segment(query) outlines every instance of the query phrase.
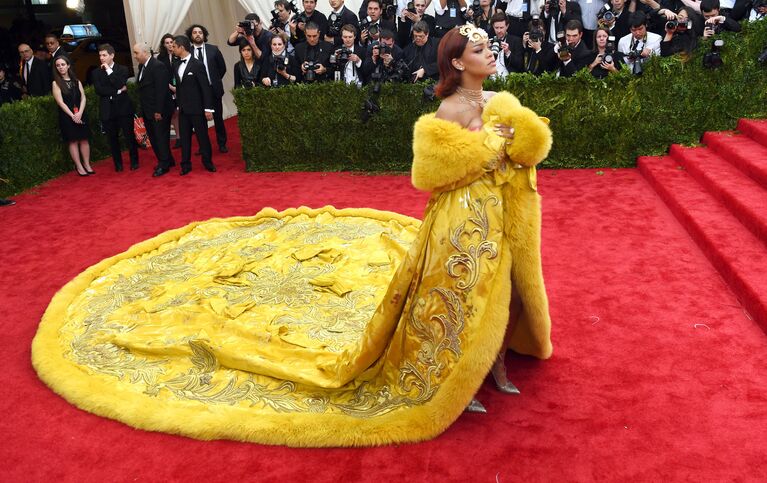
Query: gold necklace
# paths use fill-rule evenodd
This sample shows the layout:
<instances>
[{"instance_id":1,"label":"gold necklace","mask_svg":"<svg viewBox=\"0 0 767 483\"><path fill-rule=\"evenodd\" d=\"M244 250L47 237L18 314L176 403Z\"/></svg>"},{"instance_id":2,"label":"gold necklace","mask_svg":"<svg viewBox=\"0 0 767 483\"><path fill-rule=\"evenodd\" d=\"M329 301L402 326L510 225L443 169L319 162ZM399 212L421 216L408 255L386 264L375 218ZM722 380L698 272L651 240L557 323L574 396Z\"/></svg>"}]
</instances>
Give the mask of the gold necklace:
<instances>
[{"instance_id":1,"label":"gold necklace","mask_svg":"<svg viewBox=\"0 0 767 483\"><path fill-rule=\"evenodd\" d=\"M456 93L458 94L460 102L471 105L476 107L483 108L486 102L482 90L474 90L466 89L460 86L456 87Z\"/></svg>"}]
</instances>

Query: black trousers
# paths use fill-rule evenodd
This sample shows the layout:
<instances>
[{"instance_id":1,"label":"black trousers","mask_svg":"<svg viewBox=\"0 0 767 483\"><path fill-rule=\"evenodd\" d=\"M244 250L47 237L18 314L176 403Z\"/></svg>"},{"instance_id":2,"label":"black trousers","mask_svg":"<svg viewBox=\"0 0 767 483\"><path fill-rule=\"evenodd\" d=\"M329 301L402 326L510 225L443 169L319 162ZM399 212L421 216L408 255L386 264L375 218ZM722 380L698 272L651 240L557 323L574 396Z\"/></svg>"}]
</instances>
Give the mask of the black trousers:
<instances>
[{"instance_id":1,"label":"black trousers","mask_svg":"<svg viewBox=\"0 0 767 483\"><path fill-rule=\"evenodd\" d=\"M182 154L181 169L191 169L192 131L196 133L202 159L203 165L207 167L212 167L212 150L208 132L207 122L203 114L186 114L180 111L179 116L179 129L180 133Z\"/></svg>"},{"instance_id":2,"label":"black trousers","mask_svg":"<svg viewBox=\"0 0 767 483\"><path fill-rule=\"evenodd\" d=\"M226 146L227 140L227 132L224 124L222 104L222 97L217 97L214 93L213 100L214 111L213 115L218 147Z\"/></svg>"},{"instance_id":3,"label":"black trousers","mask_svg":"<svg viewBox=\"0 0 767 483\"><path fill-rule=\"evenodd\" d=\"M126 143L128 148L131 166L138 166L138 150L134 132L134 120L132 116L120 116L120 117L107 120L102 120L102 125L106 133L110 147L115 168L122 168L122 163L121 150L119 140L119 131L122 131Z\"/></svg>"},{"instance_id":4,"label":"black trousers","mask_svg":"<svg viewBox=\"0 0 767 483\"><path fill-rule=\"evenodd\" d=\"M169 169L170 164L174 162L170 149L169 139L171 115L164 115L161 121L155 121L153 116L144 118L144 122L153 151L158 161L157 167L163 169Z\"/></svg>"}]
</instances>

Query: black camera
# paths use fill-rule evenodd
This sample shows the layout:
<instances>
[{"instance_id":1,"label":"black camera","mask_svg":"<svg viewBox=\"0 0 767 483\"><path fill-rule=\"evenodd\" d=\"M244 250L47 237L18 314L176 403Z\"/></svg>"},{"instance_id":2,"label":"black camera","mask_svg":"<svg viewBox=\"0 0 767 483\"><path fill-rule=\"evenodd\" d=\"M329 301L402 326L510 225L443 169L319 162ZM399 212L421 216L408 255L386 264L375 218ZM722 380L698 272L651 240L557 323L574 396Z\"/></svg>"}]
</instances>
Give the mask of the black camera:
<instances>
[{"instance_id":1,"label":"black camera","mask_svg":"<svg viewBox=\"0 0 767 483\"><path fill-rule=\"evenodd\" d=\"M501 40L496 37L494 37L490 40L489 47L495 58L496 57L497 58L502 50L501 41Z\"/></svg>"},{"instance_id":2,"label":"black camera","mask_svg":"<svg viewBox=\"0 0 767 483\"><path fill-rule=\"evenodd\" d=\"M379 24L377 21L374 23L369 15L364 19L360 20L359 25L360 31L367 31L370 37L375 37L379 35L380 29Z\"/></svg>"},{"instance_id":3,"label":"black camera","mask_svg":"<svg viewBox=\"0 0 767 483\"><path fill-rule=\"evenodd\" d=\"M547 0L546 4L548 5L548 9L549 15L556 16L559 12L559 0Z\"/></svg>"},{"instance_id":4,"label":"black camera","mask_svg":"<svg viewBox=\"0 0 767 483\"><path fill-rule=\"evenodd\" d=\"M382 0L381 3L382 14L383 18L388 19L396 18L397 4L396 0Z\"/></svg>"},{"instance_id":5,"label":"black camera","mask_svg":"<svg viewBox=\"0 0 767 483\"><path fill-rule=\"evenodd\" d=\"M341 49L337 49L330 57L330 63L344 65L350 60L350 56L354 54L353 50L346 47L342 47Z\"/></svg>"},{"instance_id":6,"label":"black camera","mask_svg":"<svg viewBox=\"0 0 767 483\"><path fill-rule=\"evenodd\" d=\"M634 62L641 61L642 57L642 50L637 48L637 49L630 51L626 56L627 60Z\"/></svg>"},{"instance_id":7,"label":"black camera","mask_svg":"<svg viewBox=\"0 0 767 483\"><path fill-rule=\"evenodd\" d=\"M666 22L665 26L665 30L683 32L688 30L692 28L692 24L689 19L684 21L685 22L680 22L677 18Z\"/></svg>"},{"instance_id":8,"label":"black camera","mask_svg":"<svg viewBox=\"0 0 767 483\"><path fill-rule=\"evenodd\" d=\"M277 9L273 9L271 13L272 13L272 17L270 25L270 29L280 30L283 29L284 24L281 21L279 17L279 12Z\"/></svg>"},{"instance_id":9,"label":"black camera","mask_svg":"<svg viewBox=\"0 0 767 483\"><path fill-rule=\"evenodd\" d=\"M247 36L252 36L254 32L254 28L253 21L249 20L239 21L238 26L240 27L244 30L244 34Z\"/></svg>"},{"instance_id":10,"label":"black camera","mask_svg":"<svg viewBox=\"0 0 767 483\"><path fill-rule=\"evenodd\" d=\"M703 66L706 68L713 69L721 67L723 63L721 56L721 49L724 45L724 41L720 39L716 39L712 44L711 51L705 54L703 58Z\"/></svg>"},{"instance_id":11,"label":"black camera","mask_svg":"<svg viewBox=\"0 0 767 483\"><path fill-rule=\"evenodd\" d=\"M242 80L241 82L241 86L244 88L249 89L255 87L256 84L251 80Z\"/></svg>"},{"instance_id":12,"label":"black camera","mask_svg":"<svg viewBox=\"0 0 767 483\"><path fill-rule=\"evenodd\" d=\"M386 78L390 81L397 82L406 82L410 80L412 75L410 67L408 63L404 59L400 59L391 66L387 72Z\"/></svg>"},{"instance_id":13,"label":"black camera","mask_svg":"<svg viewBox=\"0 0 767 483\"><path fill-rule=\"evenodd\" d=\"M328 36L335 37L339 35L340 31L343 26L343 20L339 14L332 12L328 18Z\"/></svg>"},{"instance_id":14,"label":"black camera","mask_svg":"<svg viewBox=\"0 0 767 483\"><path fill-rule=\"evenodd\" d=\"M304 62L304 68L306 71L304 78L307 82L314 82L316 79L316 70L321 69L321 64L315 61L308 60Z\"/></svg>"},{"instance_id":15,"label":"black camera","mask_svg":"<svg viewBox=\"0 0 767 483\"><path fill-rule=\"evenodd\" d=\"M615 40L615 36L609 35L605 48L605 53L603 59L602 59L604 63L614 63L614 55L616 48Z\"/></svg>"},{"instance_id":16,"label":"black camera","mask_svg":"<svg viewBox=\"0 0 767 483\"><path fill-rule=\"evenodd\" d=\"M545 36L545 34L543 30L535 29L531 30L528 34L529 40L531 42L542 42Z\"/></svg>"},{"instance_id":17,"label":"black camera","mask_svg":"<svg viewBox=\"0 0 767 483\"><path fill-rule=\"evenodd\" d=\"M414 2L412 1L410 1L407 3L406 10L413 14L416 14L417 12L416 7L415 9Z\"/></svg>"},{"instance_id":18,"label":"black camera","mask_svg":"<svg viewBox=\"0 0 767 483\"><path fill-rule=\"evenodd\" d=\"M558 55L560 60L564 61L568 59L571 54L569 45L566 41L565 33L561 31L556 34L557 40L560 46Z\"/></svg>"},{"instance_id":19,"label":"black camera","mask_svg":"<svg viewBox=\"0 0 767 483\"><path fill-rule=\"evenodd\" d=\"M283 55L273 56L272 61L274 66L277 71L282 72L286 70L289 64L289 60L286 54L281 54Z\"/></svg>"},{"instance_id":20,"label":"black camera","mask_svg":"<svg viewBox=\"0 0 767 483\"><path fill-rule=\"evenodd\" d=\"M706 23L705 28L711 30L713 35L717 35L717 34L721 33L723 25L722 23L713 23L711 24L707 24Z\"/></svg>"}]
</instances>

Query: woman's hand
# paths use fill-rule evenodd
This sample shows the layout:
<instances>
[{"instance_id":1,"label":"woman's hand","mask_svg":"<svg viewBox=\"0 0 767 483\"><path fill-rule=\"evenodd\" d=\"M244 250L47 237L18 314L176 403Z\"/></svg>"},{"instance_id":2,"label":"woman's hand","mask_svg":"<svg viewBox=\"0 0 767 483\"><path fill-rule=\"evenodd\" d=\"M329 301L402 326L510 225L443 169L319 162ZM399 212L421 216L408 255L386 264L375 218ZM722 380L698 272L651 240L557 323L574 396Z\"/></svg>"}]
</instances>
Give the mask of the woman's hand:
<instances>
[{"instance_id":1,"label":"woman's hand","mask_svg":"<svg viewBox=\"0 0 767 483\"><path fill-rule=\"evenodd\" d=\"M262 81L263 85L269 87L271 86L271 79L267 77L266 77L262 79Z\"/></svg>"},{"instance_id":2,"label":"woman's hand","mask_svg":"<svg viewBox=\"0 0 767 483\"><path fill-rule=\"evenodd\" d=\"M514 138L514 133L515 131L513 127L503 124L498 123L494 127L494 132L501 137L505 138L506 140L505 144L507 145L511 144L511 143Z\"/></svg>"}]
</instances>

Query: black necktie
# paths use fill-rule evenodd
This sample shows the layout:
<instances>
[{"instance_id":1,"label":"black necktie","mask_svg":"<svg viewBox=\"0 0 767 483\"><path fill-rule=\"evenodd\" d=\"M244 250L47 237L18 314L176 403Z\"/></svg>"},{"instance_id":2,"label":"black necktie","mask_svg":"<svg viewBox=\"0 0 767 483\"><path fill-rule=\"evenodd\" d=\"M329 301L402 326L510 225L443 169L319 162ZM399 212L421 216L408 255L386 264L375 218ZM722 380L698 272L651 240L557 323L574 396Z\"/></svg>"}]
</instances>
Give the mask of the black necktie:
<instances>
[{"instance_id":1,"label":"black necktie","mask_svg":"<svg viewBox=\"0 0 767 483\"><path fill-rule=\"evenodd\" d=\"M197 59L201 61L203 61L202 49L203 48L199 47L197 49Z\"/></svg>"}]
</instances>

